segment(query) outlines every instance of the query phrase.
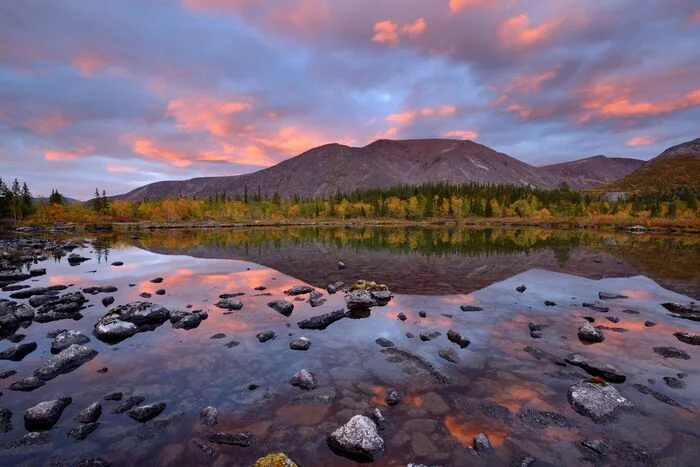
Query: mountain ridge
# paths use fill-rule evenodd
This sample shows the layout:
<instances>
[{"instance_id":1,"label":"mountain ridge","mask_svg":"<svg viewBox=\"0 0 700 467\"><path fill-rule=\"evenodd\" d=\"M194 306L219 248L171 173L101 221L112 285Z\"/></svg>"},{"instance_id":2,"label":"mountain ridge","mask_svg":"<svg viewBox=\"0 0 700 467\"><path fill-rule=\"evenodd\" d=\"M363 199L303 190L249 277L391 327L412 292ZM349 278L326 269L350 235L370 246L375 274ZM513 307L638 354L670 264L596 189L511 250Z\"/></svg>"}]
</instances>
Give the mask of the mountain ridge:
<instances>
[{"instance_id":1,"label":"mountain ridge","mask_svg":"<svg viewBox=\"0 0 700 467\"><path fill-rule=\"evenodd\" d=\"M177 181L161 181L140 187L112 198L139 201L181 196L201 199L224 195L228 197L243 196L247 188L249 196L259 193L264 197L271 197L276 191L284 198L320 198L364 188L385 188L401 184L417 185L430 182L532 185L543 188L554 188L562 183L572 181L572 188L586 188L622 177L633 171L642 161L620 163L614 158L597 159L583 164L584 170L596 170L592 176L582 176L576 161L537 167L473 141L448 139L418 139L398 140L380 139L361 147L352 147L336 143L329 143L306 151L270 167L248 174L228 176L202 177ZM561 175L562 171L580 174L568 178Z\"/></svg>"}]
</instances>

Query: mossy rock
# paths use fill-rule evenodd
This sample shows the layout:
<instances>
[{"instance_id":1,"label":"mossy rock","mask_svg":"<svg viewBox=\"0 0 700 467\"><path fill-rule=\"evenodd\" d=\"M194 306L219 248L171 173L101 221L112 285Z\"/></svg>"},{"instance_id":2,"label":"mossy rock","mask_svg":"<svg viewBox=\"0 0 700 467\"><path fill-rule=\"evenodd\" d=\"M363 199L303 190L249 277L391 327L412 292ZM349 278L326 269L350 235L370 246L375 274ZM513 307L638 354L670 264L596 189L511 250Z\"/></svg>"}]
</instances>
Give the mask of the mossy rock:
<instances>
[{"instance_id":1,"label":"mossy rock","mask_svg":"<svg viewBox=\"0 0 700 467\"><path fill-rule=\"evenodd\" d=\"M293 461L284 453L272 453L274 454L269 454L259 459L255 462L254 467L298 467L298 465Z\"/></svg>"},{"instance_id":2,"label":"mossy rock","mask_svg":"<svg viewBox=\"0 0 700 467\"><path fill-rule=\"evenodd\" d=\"M371 292L374 291L384 291L388 290L387 286L383 284L378 284L373 281L362 280L358 280L350 287L350 291L359 290L366 290Z\"/></svg>"}]
</instances>

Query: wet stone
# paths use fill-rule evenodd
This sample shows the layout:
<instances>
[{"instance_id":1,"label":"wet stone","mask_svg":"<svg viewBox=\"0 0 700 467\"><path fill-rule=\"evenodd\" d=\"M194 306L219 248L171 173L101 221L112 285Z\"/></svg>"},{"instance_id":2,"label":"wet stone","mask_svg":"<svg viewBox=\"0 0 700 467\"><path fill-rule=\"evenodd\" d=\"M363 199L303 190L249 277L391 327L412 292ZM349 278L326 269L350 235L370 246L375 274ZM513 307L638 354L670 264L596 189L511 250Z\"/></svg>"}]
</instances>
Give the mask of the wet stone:
<instances>
[{"instance_id":1,"label":"wet stone","mask_svg":"<svg viewBox=\"0 0 700 467\"><path fill-rule=\"evenodd\" d=\"M464 336L458 332L454 330L450 329L447 333L447 337L449 341L454 343L460 346L460 348L466 348L470 343L469 339Z\"/></svg>"},{"instance_id":2,"label":"wet stone","mask_svg":"<svg viewBox=\"0 0 700 467\"><path fill-rule=\"evenodd\" d=\"M138 295L141 297L147 299L152 297L153 296L149 293L147 292L143 292Z\"/></svg>"},{"instance_id":3,"label":"wet stone","mask_svg":"<svg viewBox=\"0 0 700 467\"><path fill-rule=\"evenodd\" d=\"M164 295L166 294L166 290L164 289L157 289L155 292L156 295Z\"/></svg>"},{"instance_id":4,"label":"wet stone","mask_svg":"<svg viewBox=\"0 0 700 467\"><path fill-rule=\"evenodd\" d=\"M664 376L663 379L667 386L674 389L681 389L685 388L685 383L683 380L676 377L670 376Z\"/></svg>"},{"instance_id":5,"label":"wet stone","mask_svg":"<svg viewBox=\"0 0 700 467\"><path fill-rule=\"evenodd\" d=\"M12 430L12 419L13 413L9 409L5 408L0 408L0 433L6 433Z\"/></svg>"},{"instance_id":6,"label":"wet stone","mask_svg":"<svg viewBox=\"0 0 700 467\"><path fill-rule=\"evenodd\" d=\"M330 284L326 287L326 291L330 294L334 294L340 291L342 291L345 286L344 282L339 281L334 283Z\"/></svg>"},{"instance_id":7,"label":"wet stone","mask_svg":"<svg viewBox=\"0 0 700 467\"><path fill-rule=\"evenodd\" d=\"M75 419L81 423L93 423L97 421L100 417L102 412L102 408L100 402L94 402L86 408L79 412Z\"/></svg>"},{"instance_id":8,"label":"wet stone","mask_svg":"<svg viewBox=\"0 0 700 467\"><path fill-rule=\"evenodd\" d=\"M305 351L309 349L311 345L311 341L307 338L305 337L301 337L296 339L295 339L290 342L290 349L295 350Z\"/></svg>"},{"instance_id":9,"label":"wet stone","mask_svg":"<svg viewBox=\"0 0 700 467\"><path fill-rule=\"evenodd\" d=\"M545 306L552 307L552 306L556 306L556 303L552 301L547 300L544 302Z\"/></svg>"},{"instance_id":10,"label":"wet stone","mask_svg":"<svg viewBox=\"0 0 700 467\"><path fill-rule=\"evenodd\" d=\"M393 406L398 404L402 399L402 397L396 390L392 389L387 389L386 394L384 399L386 403L390 406Z\"/></svg>"},{"instance_id":11,"label":"wet stone","mask_svg":"<svg viewBox=\"0 0 700 467\"><path fill-rule=\"evenodd\" d=\"M37 349L37 342L31 342L29 343L24 343L16 344L7 348L0 353L0 360L21 361L29 354Z\"/></svg>"},{"instance_id":12,"label":"wet stone","mask_svg":"<svg viewBox=\"0 0 700 467\"><path fill-rule=\"evenodd\" d=\"M375 343L384 348L393 347L395 344L391 341L389 339L383 338L379 338L375 340Z\"/></svg>"},{"instance_id":13,"label":"wet stone","mask_svg":"<svg viewBox=\"0 0 700 467\"><path fill-rule=\"evenodd\" d=\"M193 442L200 452L207 457L212 457L215 455L216 451L212 448L197 440L193 440Z\"/></svg>"},{"instance_id":14,"label":"wet stone","mask_svg":"<svg viewBox=\"0 0 700 467\"><path fill-rule=\"evenodd\" d=\"M253 435L248 432L220 432L216 433L211 433L206 436L207 441L214 443L221 444L235 445L245 447L250 446L253 441Z\"/></svg>"},{"instance_id":15,"label":"wet stone","mask_svg":"<svg viewBox=\"0 0 700 467\"><path fill-rule=\"evenodd\" d=\"M123 392L115 392L107 395L104 398L105 401L118 401L122 400L123 396Z\"/></svg>"},{"instance_id":16,"label":"wet stone","mask_svg":"<svg viewBox=\"0 0 700 467\"><path fill-rule=\"evenodd\" d=\"M473 444L473 448L477 453L482 454L486 454L492 452L492 448L489 440L487 436L483 433L479 433L474 437Z\"/></svg>"},{"instance_id":17,"label":"wet stone","mask_svg":"<svg viewBox=\"0 0 700 467\"><path fill-rule=\"evenodd\" d=\"M636 315L640 314L640 312L632 309L626 309L621 312L623 313L632 315Z\"/></svg>"},{"instance_id":18,"label":"wet stone","mask_svg":"<svg viewBox=\"0 0 700 467\"><path fill-rule=\"evenodd\" d=\"M290 384L298 387L305 390L310 390L316 388L316 379L315 374L305 369L301 369L290 379Z\"/></svg>"},{"instance_id":19,"label":"wet stone","mask_svg":"<svg viewBox=\"0 0 700 467\"><path fill-rule=\"evenodd\" d=\"M637 383L632 386L636 389L641 393L648 395L650 395L659 401L664 403L675 407L682 408L682 405L668 396L663 394L642 384Z\"/></svg>"},{"instance_id":20,"label":"wet stone","mask_svg":"<svg viewBox=\"0 0 700 467\"><path fill-rule=\"evenodd\" d=\"M399 319L401 321L406 321L407 319L406 315L402 312L397 315L397 319Z\"/></svg>"},{"instance_id":21,"label":"wet stone","mask_svg":"<svg viewBox=\"0 0 700 467\"><path fill-rule=\"evenodd\" d=\"M584 302L582 306L588 308L589 308L595 311L605 313L605 312L609 312L609 307L606 306L598 302L588 303Z\"/></svg>"},{"instance_id":22,"label":"wet stone","mask_svg":"<svg viewBox=\"0 0 700 467\"><path fill-rule=\"evenodd\" d=\"M533 409L528 409L519 413L518 416L523 422L531 426L543 428L550 426L569 427L573 425L564 415L555 412L535 410Z\"/></svg>"},{"instance_id":23,"label":"wet stone","mask_svg":"<svg viewBox=\"0 0 700 467\"><path fill-rule=\"evenodd\" d=\"M593 376L597 376L601 377L607 381L614 383L623 383L626 381L626 377L620 370L609 364L596 359L588 358L579 354L571 354L566 359L566 363L580 367Z\"/></svg>"},{"instance_id":24,"label":"wet stone","mask_svg":"<svg viewBox=\"0 0 700 467\"><path fill-rule=\"evenodd\" d=\"M220 308L234 311L239 310L243 308L243 303L239 300L231 298L223 298L214 305Z\"/></svg>"},{"instance_id":25,"label":"wet stone","mask_svg":"<svg viewBox=\"0 0 700 467\"><path fill-rule=\"evenodd\" d=\"M440 331L434 330L428 330L430 331L421 332L419 336L421 340L425 342L429 341L438 337L442 334Z\"/></svg>"},{"instance_id":26,"label":"wet stone","mask_svg":"<svg viewBox=\"0 0 700 467\"><path fill-rule=\"evenodd\" d=\"M277 336L276 335L273 331L262 331L264 332L257 333L256 336L257 340L261 343L263 343L273 339Z\"/></svg>"},{"instance_id":27,"label":"wet stone","mask_svg":"<svg viewBox=\"0 0 700 467\"><path fill-rule=\"evenodd\" d=\"M608 292L604 292L600 291L598 295L600 300L610 300L621 299L625 299L629 298L627 296L615 293Z\"/></svg>"},{"instance_id":28,"label":"wet stone","mask_svg":"<svg viewBox=\"0 0 700 467\"><path fill-rule=\"evenodd\" d=\"M534 457L528 456L523 456L516 459L511 463L511 467L530 467L535 464L536 460Z\"/></svg>"},{"instance_id":29,"label":"wet stone","mask_svg":"<svg viewBox=\"0 0 700 467\"><path fill-rule=\"evenodd\" d=\"M484 309L482 307L471 305L466 305L466 304L460 306L461 311L466 312L476 312L481 311Z\"/></svg>"},{"instance_id":30,"label":"wet stone","mask_svg":"<svg viewBox=\"0 0 700 467\"><path fill-rule=\"evenodd\" d=\"M283 315L288 317L292 313L294 308L294 304L286 300L278 300L272 301L267 303L267 306L273 309Z\"/></svg>"},{"instance_id":31,"label":"wet stone","mask_svg":"<svg viewBox=\"0 0 700 467\"><path fill-rule=\"evenodd\" d=\"M427 313L424 311L419 311L419 317L424 318L428 317L427 316Z\"/></svg>"},{"instance_id":32,"label":"wet stone","mask_svg":"<svg viewBox=\"0 0 700 467\"><path fill-rule=\"evenodd\" d=\"M586 322L580 326L577 334L580 340L587 342L595 343L604 342L605 338L602 332L594 327L591 323Z\"/></svg>"},{"instance_id":33,"label":"wet stone","mask_svg":"<svg viewBox=\"0 0 700 467\"><path fill-rule=\"evenodd\" d=\"M78 331L70 330L66 330L56 335L53 340L51 346L51 353L55 354L60 352L75 344L85 344L90 342L90 338Z\"/></svg>"},{"instance_id":34,"label":"wet stone","mask_svg":"<svg viewBox=\"0 0 700 467\"><path fill-rule=\"evenodd\" d=\"M226 337L227 336L223 333L216 333L209 338L212 339L222 339Z\"/></svg>"},{"instance_id":35,"label":"wet stone","mask_svg":"<svg viewBox=\"0 0 700 467\"><path fill-rule=\"evenodd\" d=\"M28 431L46 430L50 429L58 421L66 407L71 404L72 399L69 397L42 402L28 409L25 413L24 418L25 425Z\"/></svg>"},{"instance_id":36,"label":"wet stone","mask_svg":"<svg viewBox=\"0 0 700 467\"><path fill-rule=\"evenodd\" d=\"M312 287L305 285L296 285L287 290L285 290L283 294L293 296L299 295L308 294L316 290Z\"/></svg>"},{"instance_id":37,"label":"wet stone","mask_svg":"<svg viewBox=\"0 0 700 467\"><path fill-rule=\"evenodd\" d=\"M225 344L224 345L224 346L230 349L236 347L240 345L240 342L236 341L231 341Z\"/></svg>"},{"instance_id":38,"label":"wet stone","mask_svg":"<svg viewBox=\"0 0 700 467\"><path fill-rule=\"evenodd\" d=\"M644 323L645 327L652 327L656 326L656 323L652 321L645 321Z\"/></svg>"},{"instance_id":39,"label":"wet stone","mask_svg":"<svg viewBox=\"0 0 700 467\"><path fill-rule=\"evenodd\" d=\"M439 349L438 355L442 358L452 363L457 363L461 362L461 359L455 350L452 348L447 349L443 348L444 349Z\"/></svg>"},{"instance_id":40,"label":"wet stone","mask_svg":"<svg viewBox=\"0 0 700 467\"><path fill-rule=\"evenodd\" d=\"M658 346L660 347L654 347L653 351L664 358L673 358L687 360L691 358L689 354L682 350L678 349L674 347Z\"/></svg>"},{"instance_id":41,"label":"wet stone","mask_svg":"<svg viewBox=\"0 0 700 467\"><path fill-rule=\"evenodd\" d=\"M300 329L313 329L322 330L327 328L331 324L348 316L348 313L344 310L340 309L329 313L312 317L298 322L297 324Z\"/></svg>"},{"instance_id":42,"label":"wet stone","mask_svg":"<svg viewBox=\"0 0 700 467\"><path fill-rule=\"evenodd\" d=\"M680 341L690 345L700 345L700 334L696 334L685 332L677 332L673 335Z\"/></svg>"},{"instance_id":43,"label":"wet stone","mask_svg":"<svg viewBox=\"0 0 700 467\"><path fill-rule=\"evenodd\" d=\"M8 388L14 391L20 391L27 392L32 391L41 387L45 385L45 382L34 376L23 379L12 383Z\"/></svg>"},{"instance_id":44,"label":"wet stone","mask_svg":"<svg viewBox=\"0 0 700 467\"><path fill-rule=\"evenodd\" d=\"M159 415L166 408L166 404L162 402L135 407L131 409L126 414L131 418L141 423L143 423L152 419Z\"/></svg>"},{"instance_id":45,"label":"wet stone","mask_svg":"<svg viewBox=\"0 0 700 467\"><path fill-rule=\"evenodd\" d=\"M151 280L150 281L150 282L158 284L158 283L162 283L164 279L161 277L157 277Z\"/></svg>"},{"instance_id":46,"label":"wet stone","mask_svg":"<svg viewBox=\"0 0 700 467\"><path fill-rule=\"evenodd\" d=\"M619 317L611 316L605 318L612 323L619 323L620 319Z\"/></svg>"},{"instance_id":47,"label":"wet stone","mask_svg":"<svg viewBox=\"0 0 700 467\"><path fill-rule=\"evenodd\" d=\"M87 362L91 360L99 353L95 350L85 346L72 343L69 347L61 351L57 354L51 357L39 368L33 374L40 379L46 381L52 379L61 374L70 372Z\"/></svg>"},{"instance_id":48,"label":"wet stone","mask_svg":"<svg viewBox=\"0 0 700 467\"><path fill-rule=\"evenodd\" d=\"M521 284L515 288L516 291L520 293L524 293L525 292L527 288L524 284Z\"/></svg>"},{"instance_id":49,"label":"wet stone","mask_svg":"<svg viewBox=\"0 0 700 467\"><path fill-rule=\"evenodd\" d=\"M102 298L101 302L104 307L107 307L111 305L115 302L115 298L112 296L106 296Z\"/></svg>"},{"instance_id":50,"label":"wet stone","mask_svg":"<svg viewBox=\"0 0 700 467\"><path fill-rule=\"evenodd\" d=\"M97 429L99 427L99 423L87 423L79 426L70 430L67 434L68 437L78 440L83 440L87 438L87 436Z\"/></svg>"},{"instance_id":51,"label":"wet stone","mask_svg":"<svg viewBox=\"0 0 700 467\"><path fill-rule=\"evenodd\" d=\"M17 374L17 371L15 370L6 370L8 371L4 371L0 372L0 380L3 380L8 378Z\"/></svg>"},{"instance_id":52,"label":"wet stone","mask_svg":"<svg viewBox=\"0 0 700 467\"><path fill-rule=\"evenodd\" d=\"M131 396L124 402L117 407L111 410L110 413L115 414L121 414L129 411L145 401L145 397L141 396Z\"/></svg>"}]
</instances>

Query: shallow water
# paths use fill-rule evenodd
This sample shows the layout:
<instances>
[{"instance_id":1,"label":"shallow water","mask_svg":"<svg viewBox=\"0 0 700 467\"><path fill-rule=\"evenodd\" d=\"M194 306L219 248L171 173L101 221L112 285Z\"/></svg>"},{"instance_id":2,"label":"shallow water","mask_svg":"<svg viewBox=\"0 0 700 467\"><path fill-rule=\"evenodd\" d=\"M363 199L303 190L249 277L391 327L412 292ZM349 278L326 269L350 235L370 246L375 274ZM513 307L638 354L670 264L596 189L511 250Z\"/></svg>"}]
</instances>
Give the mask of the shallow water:
<instances>
[{"instance_id":1,"label":"shallow water","mask_svg":"<svg viewBox=\"0 0 700 467\"><path fill-rule=\"evenodd\" d=\"M673 318L659 305L663 302L688 302L700 296L700 237L583 233L540 230L479 230L399 228L261 229L147 232L134 239L116 234L98 238L92 248L76 251L93 259L75 267L54 259L41 263L49 274L27 281L30 285L73 284L67 291L95 285L117 285L115 305L143 299L138 294L164 288L167 294L149 299L170 309L208 309L210 317L194 330L172 329L169 323L111 346L93 338L89 345L100 353L94 360L28 394L3 389L0 405L14 411L12 431L0 435L0 443L23 437L22 412L39 402L67 395L74 400L50 432L54 442L44 446L0 451L0 464L9 465L75 464L78 459L99 456L120 465L248 465L269 452L284 451L301 465L355 465L327 448L326 436L353 416L380 407L390 426L380 432L388 451L375 465L505 465L525 454L535 457L538 465L580 465L583 454L572 442L585 439L611 439L644 447L658 465L695 465L700 451L700 389L699 348L679 342L672 333L682 331L700 333L700 323ZM573 411L566 399L567 389L588 375L576 366L561 367L523 351L528 344L560 357L575 352L605 360L625 372L626 382L614 386L637 407L608 424L597 424ZM370 315L340 320L324 330L300 330L297 321L344 307L343 294L327 295L325 285L340 280L349 283L361 277L386 284L395 296L386 306L372 308ZM16 369L19 374L0 382L3 387L31 374L51 354L47 332L55 328L76 329L90 336L96 321L106 312L99 295L91 296L83 319L32 325L19 331L40 347L20 362L0 361L0 371ZM219 424L213 431L250 431L255 439L250 447L214 445L215 457L205 457L194 443L213 429L199 423L199 409L210 405L219 408ZM104 395L117 391L168 404L164 414L142 425L125 416L108 413L118 402L102 401ZM290 318L267 307L267 301L284 298L283 291L296 284L308 284L323 292L327 302L318 308L297 300ZM96 400L104 406L99 428L82 442L66 438L66 432L75 426L74 415ZM331 403L300 403L296 396L306 393L287 382L302 367L317 373L319 384L312 394L336 394ZM374 342L380 336L434 364L450 381L442 383L422 367L398 360ZM605 331L605 342L586 346L575 336L583 316L594 316L597 324L623 328L626 332ZM568 427L532 425L518 416L528 409L555 411L568 419ZM228 314L212 305L221 293L243 292L244 309ZM597 300L599 291L622 293L629 299L607 301L609 313L597 313L581 304ZM495 451L476 457L469 451L474 434L487 433ZM651 350L660 344L686 350L691 360L664 359ZM635 390L634 383L644 384L678 402L680 409ZM446 340L447 329L458 330L472 342L465 350ZM291 351L288 341L301 335L313 341L307 352ZM396 407L385 407L384 392L393 387L405 397ZM684 373L685 389L670 389L661 378ZM462 361L453 364L437 356L440 349L455 349ZM542 339L530 338L528 322L544 324ZM268 329L276 332L276 339L260 344L254 334ZM433 329L443 334L426 343L417 335ZM461 304L481 305L483 312L461 312ZM159 275L165 278L161 285L148 282ZM617 325L605 320L609 315L621 318ZM521 283L528 287L522 295L514 290ZM338 259L348 264L344 271L337 268ZM109 266L112 261L124 261L124 267ZM626 308L640 312L635 315L622 313ZM402 311L407 321L395 318ZM646 328L647 319L658 324ZM609 459L602 464L621 465ZM11 345L0 341L0 350Z\"/></svg>"}]
</instances>

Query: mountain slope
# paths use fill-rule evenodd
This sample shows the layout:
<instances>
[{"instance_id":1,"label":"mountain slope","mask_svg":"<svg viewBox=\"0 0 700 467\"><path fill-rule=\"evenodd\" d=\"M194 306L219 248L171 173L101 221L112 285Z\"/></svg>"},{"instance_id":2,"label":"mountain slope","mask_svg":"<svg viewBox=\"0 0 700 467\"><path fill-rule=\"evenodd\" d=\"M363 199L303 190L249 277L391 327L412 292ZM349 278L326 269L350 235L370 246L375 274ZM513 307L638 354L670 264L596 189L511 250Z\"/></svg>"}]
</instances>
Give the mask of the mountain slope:
<instances>
[{"instance_id":1,"label":"mountain slope","mask_svg":"<svg viewBox=\"0 0 700 467\"><path fill-rule=\"evenodd\" d=\"M485 146L471 141L440 139L422 139L418 140L379 140L360 148L331 144L318 147L268 168L250 174L231 176L198 178L182 181L164 181L146 185L114 198L130 200L157 199L181 196L200 199L225 194L229 197L244 194L246 187L251 197L259 191L263 197L270 197L276 192L286 199L295 196L307 198L327 197L336 193L350 192L360 188L384 188L401 184L420 184L428 182L511 184L553 188L565 180L553 169L535 167ZM594 180L597 184L608 173L617 173L626 163L604 158L597 163L584 165L583 170L594 165L599 173L589 176L579 171L577 186L586 187ZM606 169L612 163L615 167Z\"/></svg>"},{"instance_id":2,"label":"mountain slope","mask_svg":"<svg viewBox=\"0 0 700 467\"><path fill-rule=\"evenodd\" d=\"M543 166L541 168L565 181L573 189L582 189L602 185L617 180L630 174L640 167L645 162L637 159L619 158L611 158L601 155L591 157L569 162L560 163Z\"/></svg>"},{"instance_id":3,"label":"mountain slope","mask_svg":"<svg viewBox=\"0 0 700 467\"><path fill-rule=\"evenodd\" d=\"M696 139L674 146L666 150L656 157L646 162L638 169L627 176L607 186L607 189L619 191L656 191L660 192L669 191L682 185L689 188L696 193L700 193L700 138Z\"/></svg>"}]
</instances>

